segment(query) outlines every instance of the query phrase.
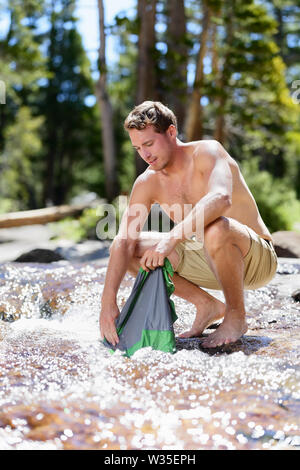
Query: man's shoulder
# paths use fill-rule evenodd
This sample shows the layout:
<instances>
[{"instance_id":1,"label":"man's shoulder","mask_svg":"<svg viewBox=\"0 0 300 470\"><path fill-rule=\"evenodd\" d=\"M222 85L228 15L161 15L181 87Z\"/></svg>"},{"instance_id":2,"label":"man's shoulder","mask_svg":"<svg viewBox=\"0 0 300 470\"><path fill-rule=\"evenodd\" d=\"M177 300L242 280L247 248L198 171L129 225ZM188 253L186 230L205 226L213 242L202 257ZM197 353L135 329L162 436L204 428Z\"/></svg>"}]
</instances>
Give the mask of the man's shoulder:
<instances>
[{"instance_id":1,"label":"man's shoulder","mask_svg":"<svg viewBox=\"0 0 300 470\"><path fill-rule=\"evenodd\" d=\"M134 182L132 189L132 193L142 193L149 198L152 198L153 193L154 195L155 188L157 188L158 182L158 180L156 172L148 168L145 171L139 175Z\"/></svg>"},{"instance_id":2,"label":"man's shoulder","mask_svg":"<svg viewBox=\"0 0 300 470\"><path fill-rule=\"evenodd\" d=\"M236 165L235 161L228 153L223 146L219 141L212 139L207 140L201 140L190 143L193 145L193 155L196 160L198 165L205 168L206 166L211 167L216 163L218 159L225 159L228 163L232 165Z\"/></svg>"},{"instance_id":3,"label":"man's shoulder","mask_svg":"<svg viewBox=\"0 0 300 470\"><path fill-rule=\"evenodd\" d=\"M197 167L201 172L213 166L217 159L222 157L222 145L218 141L213 139L208 140L201 140L190 142L189 146L192 156Z\"/></svg>"},{"instance_id":4,"label":"man's shoulder","mask_svg":"<svg viewBox=\"0 0 300 470\"><path fill-rule=\"evenodd\" d=\"M219 154L221 154L223 147L220 143L219 141L212 139L204 139L206 140L201 140L190 142L190 144L193 150L193 153L198 156L204 155L207 156L211 156Z\"/></svg>"},{"instance_id":5,"label":"man's shoulder","mask_svg":"<svg viewBox=\"0 0 300 470\"><path fill-rule=\"evenodd\" d=\"M146 170L137 177L134 183L134 186L138 186L142 185L147 186L147 187L153 185L156 181L157 183L157 172L154 171L149 168L146 169Z\"/></svg>"}]
</instances>

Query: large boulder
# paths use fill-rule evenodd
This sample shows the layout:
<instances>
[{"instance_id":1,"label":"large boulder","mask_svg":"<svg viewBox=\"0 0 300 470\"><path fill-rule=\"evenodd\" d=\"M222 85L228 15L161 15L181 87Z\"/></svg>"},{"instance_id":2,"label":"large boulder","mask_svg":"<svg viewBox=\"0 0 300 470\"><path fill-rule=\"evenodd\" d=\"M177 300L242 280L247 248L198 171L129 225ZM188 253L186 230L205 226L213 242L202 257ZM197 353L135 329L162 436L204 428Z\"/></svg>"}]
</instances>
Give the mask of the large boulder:
<instances>
[{"instance_id":1,"label":"large boulder","mask_svg":"<svg viewBox=\"0 0 300 470\"><path fill-rule=\"evenodd\" d=\"M277 256L281 257L294 258L300 258L300 232L290 231L278 231L271 234L274 241L274 246Z\"/></svg>"}]
</instances>

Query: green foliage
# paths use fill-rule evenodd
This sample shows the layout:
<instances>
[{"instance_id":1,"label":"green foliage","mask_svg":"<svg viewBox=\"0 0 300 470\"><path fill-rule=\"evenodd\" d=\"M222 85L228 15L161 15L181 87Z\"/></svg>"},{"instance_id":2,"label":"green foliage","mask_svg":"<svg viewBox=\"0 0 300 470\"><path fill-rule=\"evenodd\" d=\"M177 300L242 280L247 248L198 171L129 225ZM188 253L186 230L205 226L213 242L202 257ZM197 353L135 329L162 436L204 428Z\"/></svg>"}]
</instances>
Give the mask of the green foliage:
<instances>
[{"instance_id":1,"label":"green foliage","mask_svg":"<svg viewBox=\"0 0 300 470\"><path fill-rule=\"evenodd\" d=\"M79 219L68 217L60 221L51 223L50 222L49 227L53 233L52 239L66 239L74 241L75 244L85 239L85 233L80 223Z\"/></svg>"},{"instance_id":2,"label":"green foliage","mask_svg":"<svg viewBox=\"0 0 300 470\"><path fill-rule=\"evenodd\" d=\"M13 125L17 118L19 108L23 106L30 107L30 98L36 91L38 87L38 81L42 78L47 77L45 66L45 58L40 49L40 45L37 32L37 23L43 13L43 8L44 0L32 0L28 1L16 0L8 0L5 2L0 3L0 16L6 16L8 22L8 26L7 30L0 31L0 80L4 81L6 90L6 105L0 105L0 151L4 150L5 142L5 130L8 126ZM31 109L29 114L33 115L33 110ZM18 139L14 142L18 145Z\"/></svg>"},{"instance_id":3,"label":"green foliage","mask_svg":"<svg viewBox=\"0 0 300 470\"><path fill-rule=\"evenodd\" d=\"M1 197L0 200L0 214L4 214L10 212L15 212L19 210L18 201L17 201L14 199L9 198L5 197Z\"/></svg>"},{"instance_id":4,"label":"green foliage","mask_svg":"<svg viewBox=\"0 0 300 470\"><path fill-rule=\"evenodd\" d=\"M1 6L0 10L9 13L10 19L9 27L6 36L0 38L0 78L5 81L7 90L7 95L20 104L20 90L28 89L37 91L38 85L38 80L45 76L45 59L41 52L37 38L37 21L42 17L44 0L7 0L6 7Z\"/></svg>"},{"instance_id":5,"label":"green foliage","mask_svg":"<svg viewBox=\"0 0 300 470\"><path fill-rule=\"evenodd\" d=\"M241 131L243 135L241 140L250 141L253 131L260 142L256 149L256 155L260 154L263 167L276 177L276 166L271 166L274 161L273 154L285 144L285 135L288 130L295 125L295 118L299 111L291 99L285 78L286 68L274 39L277 28L276 20L270 16L264 4L258 4L253 0L246 2L241 0L234 2L224 2L222 9L223 24L219 28L220 34L224 35L225 41L219 45L219 56L228 58L224 63L223 80L220 87L212 74L208 75L207 80L210 84L209 92L211 97L218 96L225 98L225 103L222 111L228 118L230 130L226 132L230 143L234 148L235 158L241 159L237 152L240 147L239 136ZM218 112L219 100L212 104L214 116Z\"/></svg>"},{"instance_id":6,"label":"green foliage","mask_svg":"<svg viewBox=\"0 0 300 470\"><path fill-rule=\"evenodd\" d=\"M6 128L5 133L5 146L4 150L0 156L0 164L2 172L2 176L0 180L0 189L1 193L6 199L6 207L15 207L15 210L25 210L32 202L36 189L41 185L35 182L35 171L33 158L38 155L41 149L40 129L43 123L43 117L32 117L29 107L20 107L16 116L15 122ZM5 205L2 205L3 210ZM11 201L18 201L14 203Z\"/></svg>"},{"instance_id":7,"label":"green foliage","mask_svg":"<svg viewBox=\"0 0 300 470\"><path fill-rule=\"evenodd\" d=\"M4 172L0 180L2 195L11 200L11 204L2 204L3 209L10 206L19 209L28 209L44 206L49 203L60 204L84 190L91 190L99 193L103 192L103 178L100 124L99 112L96 105L89 104L87 100L94 96L94 84L91 77L90 64L83 47L74 16L75 0L61 0L54 2L47 2L43 0L7 0L8 31L0 37L0 77L7 85L6 105L1 107L0 146L4 151L0 159L0 167ZM23 108L27 108L27 116L23 116Z\"/></svg>"},{"instance_id":8,"label":"green foliage","mask_svg":"<svg viewBox=\"0 0 300 470\"><path fill-rule=\"evenodd\" d=\"M291 100L291 82L299 78L299 28L300 8L291 0L238 0L234 2L217 0L185 0L187 32L173 48L169 33L168 0L158 0L157 39L154 54L157 75L157 97L171 106L174 96L183 100L186 112L195 65L203 19L204 3L212 9L212 25L216 26L215 44L210 29L204 63L204 83L202 93L206 100L203 111L205 137L213 136L219 112L223 113L225 120L228 152L239 162L265 222L271 230L291 229L299 216L300 178L300 107ZM103 195L105 178L102 158L101 117L97 106L87 102L95 96L95 84L92 78L91 67L78 32L75 14L75 0L6 0L6 8L0 5L0 13L8 14L9 24L7 31L0 33L0 79L5 81L7 92L6 105L0 107L0 213L43 206L48 202L58 204L63 203L85 190ZM108 70L110 96L114 112L114 129L118 160L118 177L122 194L130 192L135 176L135 156L123 124L126 115L135 104L137 80L137 49L139 30L138 20L124 13L117 16L113 25L107 25L106 31L117 40L118 59ZM95 227L99 218L96 209L89 209L76 219L66 219L54 225L61 235L78 241L88 237L95 237ZM178 71L186 63L188 72L189 85Z\"/></svg>"},{"instance_id":9,"label":"green foliage","mask_svg":"<svg viewBox=\"0 0 300 470\"><path fill-rule=\"evenodd\" d=\"M88 239L98 239L99 233L97 234L96 228L99 221L103 220L106 224L103 224L104 232L103 234L105 239L113 239L118 231L120 223L128 202L128 198L124 196L120 196L115 199L110 207L110 211L113 216L113 220L110 219L111 226L107 228L106 223L108 221L107 212L107 204L100 204L96 207L86 208L79 217L68 217L60 221L49 224L50 227L53 232L53 238L63 238L72 240L75 242L79 242Z\"/></svg>"},{"instance_id":10,"label":"green foliage","mask_svg":"<svg viewBox=\"0 0 300 470\"><path fill-rule=\"evenodd\" d=\"M242 173L248 186L254 197L262 217L265 223L271 232L282 230L293 230L295 222L300 222L300 201L297 200L295 192L285 180L275 179L269 172L259 170L259 158L252 159L241 164Z\"/></svg>"},{"instance_id":11,"label":"green foliage","mask_svg":"<svg viewBox=\"0 0 300 470\"><path fill-rule=\"evenodd\" d=\"M111 68L109 72L109 91L114 110L115 143L118 162L118 173L119 185L121 194L130 192L133 183L136 176L135 171L135 156L129 141L128 136L123 127L124 121L129 111L135 104L137 81L137 71L136 69L137 55L138 25L136 17L132 19L122 14L116 16L114 25L112 28L112 35L116 41L119 56L118 60Z\"/></svg>"},{"instance_id":12,"label":"green foliage","mask_svg":"<svg viewBox=\"0 0 300 470\"><path fill-rule=\"evenodd\" d=\"M96 233L96 226L100 219L99 214L99 210L96 208L88 208L90 209L85 209L79 219L80 226L84 233L84 237L90 239L95 239L97 238Z\"/></svg>"},{"instance_id":13,"label":"green foliage","mask_svg":"<svg viewBox=\"0 0 300 470\"><path fill-rule=\"evenodd\" d=\"M96 227L97 223L100 219L98 209L94 208L86 208L78 218L68 217L60 221L51 223L50 222L49 226L53 233L53 239L60 238L67 239L71 240L75 242L79 242L88 239L96 239Z\"/></svg>"},{"instance_id":14,"label":"green foliage","mask_svg":"<svg viewBox=\"0 0 300 470\"><path fill-rule=\"evenodd\" d=\"M45 116L45 129L43 135L43 151L41 156L45 162L42 176L44 189L42 204L50 203L61 204L69 199L74 193L74 185L79 189L95 189L88 187L88 182L83 182L82 173L87 174L92 167L100 181L99 163L102 159L100 134L100 123L98 111L95 105L89 106L85 100L94 95L94 85L91 77L90 64L83 47L81 38L77 30L76 19L74 15L75 5L75 0L58 0L48 12L49 29L47 33L48 45L46 49L47 65L47 70L51 77L45 84L41 85L36 101L36 105L40 113Z\"/></svg>"},{"instance_id":15,"label":"green foliage","mask_svg":"<svg viewBox=\"0 0 300 470\"><path fill-rule=\"evenodd\" d=\"M300 132L296 130L295 131L291 131L287 133L286 137L287 141L286 148L286 152L287 172L286 170L287 177L290 182L291 186L295 188L298 200L300 200ZM299 121L298 128L300 128L300 116Z\"/></svg>"}]
</instances>

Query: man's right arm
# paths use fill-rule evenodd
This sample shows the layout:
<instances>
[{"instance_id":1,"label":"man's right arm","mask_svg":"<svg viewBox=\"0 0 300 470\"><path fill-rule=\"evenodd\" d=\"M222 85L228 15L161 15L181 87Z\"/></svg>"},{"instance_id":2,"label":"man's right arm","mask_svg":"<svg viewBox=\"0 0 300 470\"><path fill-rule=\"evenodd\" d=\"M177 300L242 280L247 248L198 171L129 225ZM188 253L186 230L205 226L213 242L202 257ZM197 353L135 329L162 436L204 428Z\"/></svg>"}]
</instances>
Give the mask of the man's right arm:
<instances>
[{"instance_id":1,"label":"man's right arm","mask_svg":"<svg viewBox=\"0 0 300 470\"><path fill-rule=\"evenodd\" d=\"M100 324L101 337L104 337L113 345L117 344L118 338L115 325L115 321L119 314L119 309L117 303L117 293L123 278L127 271L131 260L134 255L136 243L140 232L144 225L151 207L151 200L149 186L145 180L145 176L141 175L136 181L133 187L128 207L123 215L119 231L112 244L110 252L110 256L101 303Z\"/></svg>"}]
</instances>

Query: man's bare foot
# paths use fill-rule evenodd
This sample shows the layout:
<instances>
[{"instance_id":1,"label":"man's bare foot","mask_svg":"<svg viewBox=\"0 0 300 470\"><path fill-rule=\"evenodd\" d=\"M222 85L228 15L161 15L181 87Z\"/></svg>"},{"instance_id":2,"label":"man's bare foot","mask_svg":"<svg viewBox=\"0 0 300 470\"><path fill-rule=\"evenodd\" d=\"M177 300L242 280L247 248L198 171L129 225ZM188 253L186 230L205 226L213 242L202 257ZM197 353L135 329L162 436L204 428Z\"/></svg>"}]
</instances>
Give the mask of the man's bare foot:
<instances>
[{"instance_id":1,"label":"man's bare foot","mask_svg":"<svg viewBox=\"0 0 300 470\"><path fill-rule=\"evenodd\" d=\"M216 321L224 317L225 311L225 304L217 299L213 299L205 307L202 305L197 308L196 316L191 329L179 335L179 338L184 338L197 337L201 335L206 328Z\"/></svg>"},{"instance_id":2,"label":"man's bare foot","mask_svg":"<svg viewBox=\"0 0 300 470\"><path fill-rule=\"evenodd\" d=\"M205 339L201 341L201 345L205 348L213 348L227 344L235 342L247 331L248 327L244 317L239 318L235 316L230 317L230 312L226 312L226 315L223 321L219 327Z\"/></svg>"}]
</instances>

